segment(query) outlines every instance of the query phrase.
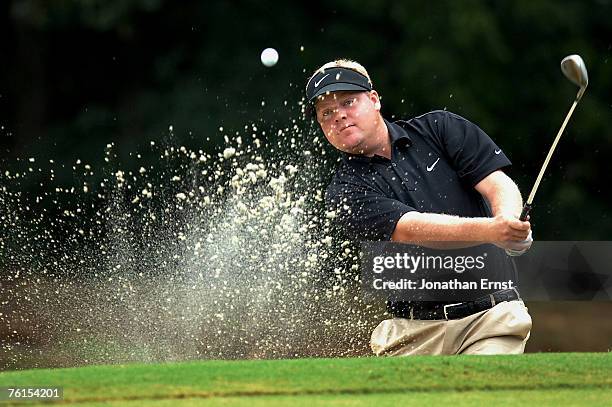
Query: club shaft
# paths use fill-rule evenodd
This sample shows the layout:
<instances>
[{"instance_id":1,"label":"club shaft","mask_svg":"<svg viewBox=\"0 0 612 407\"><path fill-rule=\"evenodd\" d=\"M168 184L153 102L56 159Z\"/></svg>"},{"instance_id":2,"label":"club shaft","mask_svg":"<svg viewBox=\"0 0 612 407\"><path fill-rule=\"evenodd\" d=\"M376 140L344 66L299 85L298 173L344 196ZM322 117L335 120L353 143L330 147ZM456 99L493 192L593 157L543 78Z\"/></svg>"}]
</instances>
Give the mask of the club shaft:
<instances>
[{"instance_id":1,"label":"club shaft","mask_svg":"<svg viewBox=\"0 0 612 407\"><path fill-rule=\"evenodd\" d=\"M547 167L556 147L564 131L566 126L570 119L578 103L579 99L580 98L576 98L571 107L553 143L543 164L533 187L527 201L528 206L532 204L536 193L544 173Z\"/></svg>"}]
</instances>

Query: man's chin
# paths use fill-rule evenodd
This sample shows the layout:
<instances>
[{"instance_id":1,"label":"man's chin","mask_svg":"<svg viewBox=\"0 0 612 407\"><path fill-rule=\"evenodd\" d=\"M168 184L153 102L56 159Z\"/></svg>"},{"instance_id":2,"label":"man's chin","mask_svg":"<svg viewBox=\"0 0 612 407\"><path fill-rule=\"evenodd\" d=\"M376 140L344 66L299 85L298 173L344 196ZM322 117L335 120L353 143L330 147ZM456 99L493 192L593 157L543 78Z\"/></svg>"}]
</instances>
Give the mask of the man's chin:
<instances>
[{"instance_id":1,"label":"man's chin","mask_svg":"<svg viewBox=\"0 0 612 407\"><path fill-rule=\"evenodd\" d=\"M363 143L359 143L353 146L347 146L343 151L356 155L368 155L367 146L363 145Z\"/></svg>"},{"instance_id":2,"label":"man's chin","mask_svg":"<svg viewBox=\"0 0 612 407\"><path fill-rule=\"evenodd\" d=\"M355 139L351 140L349 139L345 139L343 143L339 146L339 149L344 152L352 154L362 154L362 151L368 146L365 146L364 141L363 139ZM354 142L346 142L348 141L352 141L354 140Z\"/></svg>"}]
</instances>

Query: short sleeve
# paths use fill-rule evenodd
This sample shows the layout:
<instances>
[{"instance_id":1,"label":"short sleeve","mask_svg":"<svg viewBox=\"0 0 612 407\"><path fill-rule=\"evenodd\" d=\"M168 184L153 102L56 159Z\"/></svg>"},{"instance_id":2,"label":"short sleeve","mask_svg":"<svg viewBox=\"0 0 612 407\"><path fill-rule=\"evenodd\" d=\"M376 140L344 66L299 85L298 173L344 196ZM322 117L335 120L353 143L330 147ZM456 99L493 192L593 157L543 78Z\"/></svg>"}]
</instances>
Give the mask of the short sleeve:
<instances>
[{"instance_id":1,"label":"short sleeve","mask_svg":"<svg viewBox=\"0 0 612 407\"><path fill-rule=\"evenodd\" d=\"M327 188L326 197L326 204L329 211L333 211L333 217L335 225L341 228L344 233L352 240L367 241L389 241L400 218L406 213L417 210L397 200L388 197L371 186L355 182L339 180L335 177Z\"/></svg>"},{"instance_id":2,"label":"short sleeve","mask_svg":"<svg viewBox=\"0 0 612 407\"><path fill-rule=\"evenodd\" d=\"M460 178L472 187L494 171L510 166L511 162L503 152L482 129L473 123L458 115L446 111L439 130L442 144Z\"/></svg>"}]
</instances>

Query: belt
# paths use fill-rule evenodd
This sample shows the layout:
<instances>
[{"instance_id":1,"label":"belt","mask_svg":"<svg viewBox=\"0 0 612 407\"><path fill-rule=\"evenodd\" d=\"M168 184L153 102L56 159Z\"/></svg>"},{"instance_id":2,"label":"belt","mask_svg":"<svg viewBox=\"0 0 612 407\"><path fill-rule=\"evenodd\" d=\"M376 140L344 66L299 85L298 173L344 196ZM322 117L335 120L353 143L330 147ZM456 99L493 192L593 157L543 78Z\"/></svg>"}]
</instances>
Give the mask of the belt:
<instances>
[{"instance_id":1,"label":"belt","mask_svg":"<svg viewBox=\"0 0 612 407\"><path fill-rule=\"evenodd\" d=\"M468 316L491 308L500 302L520 300L520 296L515 287L511 289L498 291L471 301L452 304L444 304L428 302L415 303L388 303L388 310L394 317L421 320L447 320L460 319Z\"/></svg>"}]
</instances>

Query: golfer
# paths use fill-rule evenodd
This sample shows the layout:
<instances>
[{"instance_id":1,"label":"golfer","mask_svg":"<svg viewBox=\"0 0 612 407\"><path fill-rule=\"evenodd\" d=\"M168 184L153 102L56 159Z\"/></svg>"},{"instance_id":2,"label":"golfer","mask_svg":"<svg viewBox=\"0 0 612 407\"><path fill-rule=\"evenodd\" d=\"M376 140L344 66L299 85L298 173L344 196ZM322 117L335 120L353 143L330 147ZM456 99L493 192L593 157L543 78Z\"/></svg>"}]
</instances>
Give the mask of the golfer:
<instances>
[{"instance_id":1,"label":"golfer","mask_svg":"<svg viewBox=\"0 0 612 407\"><path fill-rule=\"evenodd\" d=\"M475 124L451 112L435 111L404 121L389 122L381 116L381 101L365 68L357 62L343 59L326 63L311 76L306 85L306 97L327 140L344 156L326 192L326 203L337 212L336 219L346 232L357 240L403 242L417 244L421 242L448 242L448 248L455 242L493 243L511 255L519 255L528 250L532 242L530 224L519 220L523 199L516 185L503 171L512 164L499 147ZM370 346L376 355L457 354L518 354L523 352L532 324L531 318L517 290L513 288L490 293L473 301L461 302L403 301L387 302L387 308L392 317L380 323L372 333ZM510 264L510 258L498 249Z\"/></svg>"}]
</instances>

